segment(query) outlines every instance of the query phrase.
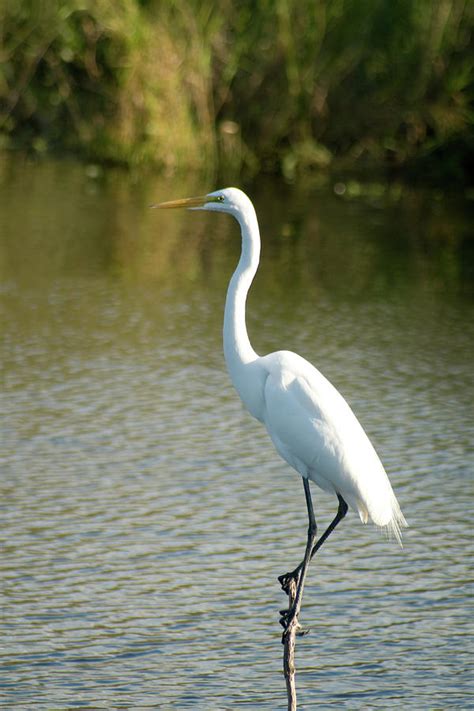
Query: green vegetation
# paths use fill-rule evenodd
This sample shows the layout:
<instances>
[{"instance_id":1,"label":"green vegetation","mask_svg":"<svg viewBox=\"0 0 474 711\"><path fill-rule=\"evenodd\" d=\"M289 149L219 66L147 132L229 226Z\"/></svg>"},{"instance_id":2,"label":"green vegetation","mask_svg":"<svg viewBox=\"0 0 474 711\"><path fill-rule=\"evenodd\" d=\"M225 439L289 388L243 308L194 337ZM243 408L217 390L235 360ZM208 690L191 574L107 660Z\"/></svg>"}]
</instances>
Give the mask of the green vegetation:
<instances>
[{"instance_id":1,"label":"green vegetation","mask_svg":"<svg viewBox=\"0 0 474 711\"><path fill-rule=\"evenodd\" d=\"M469 0L268 0L221 1L194 0L0 0L0 129L3 146L22 145L38 151L70 149L92 160L155 166L167 171L220 169L236 175L242 170L282 171L287 177L313 169L354 170L392 169L442 180L464 181L474 145L472 130L473 56L469 51L474 13Z\"/></svg>"}]
</instances>

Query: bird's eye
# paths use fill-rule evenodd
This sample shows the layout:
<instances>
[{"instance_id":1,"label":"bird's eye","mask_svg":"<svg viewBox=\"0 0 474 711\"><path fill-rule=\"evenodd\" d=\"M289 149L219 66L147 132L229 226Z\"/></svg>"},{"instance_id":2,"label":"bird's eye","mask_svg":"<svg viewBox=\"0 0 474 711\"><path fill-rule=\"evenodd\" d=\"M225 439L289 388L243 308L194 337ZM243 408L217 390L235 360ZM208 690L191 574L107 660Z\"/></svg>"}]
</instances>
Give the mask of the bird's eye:
<instances>
[{"instance_id":1,"label":"bird's eye","mask_svg":"<svg viewBox=\"0 0 474 711\"><path fill-rule=\"evenodd\" d=\"M225 201L225 197L222 195L220 195L216 197L216 202L223 203Z\"/></svg>"}]
</instances>

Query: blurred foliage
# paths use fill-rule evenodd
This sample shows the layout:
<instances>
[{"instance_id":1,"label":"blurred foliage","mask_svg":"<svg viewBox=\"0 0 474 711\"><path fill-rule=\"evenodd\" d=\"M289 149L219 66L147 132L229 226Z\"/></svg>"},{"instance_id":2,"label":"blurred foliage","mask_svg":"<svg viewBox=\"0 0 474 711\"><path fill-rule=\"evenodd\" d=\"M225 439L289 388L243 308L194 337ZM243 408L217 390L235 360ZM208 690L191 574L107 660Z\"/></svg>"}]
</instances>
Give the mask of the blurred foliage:
<instances>
[{"instance_id":1,"label":"blurred foliage","mask_svg":"<svg viewBox=\"0 0 474 711\"><path fill-rule=\"evenodd\" d=\"M206 102L210 93L205 79L209 74L204 53L194 46L200 42L197 27L195 39L190 29L186 38L167 12L163 11L145 19L143 7L133 0L62 0L7 0L3 2L0 75L0 130L41 151L49 147L65 147L79 151L96 160L108 160L130 164L154 163L171 171L186 164L196 167L213 147L213 133L210 113Z\"/></svg>"},{"instance_id":2,"label":"blurred foliage","mask_svg":"<svg viewBox=\"0 0 474 711\"><path fill-rule=\"evenodd\" d=\"M237 176L241 169L280 171L290 178L300 171L333 167L349 170L387 166L445 180L465 180L473 153L473 54L469 51L474 17L473 5L467 0L247 0L241 2L202 0L53 0L0 0L0 131L4 145L26 145L37 150L72 149L94 160L108 160L129 165L155 165L166 171L220 168Z\"/></svg>"}]
</instances>

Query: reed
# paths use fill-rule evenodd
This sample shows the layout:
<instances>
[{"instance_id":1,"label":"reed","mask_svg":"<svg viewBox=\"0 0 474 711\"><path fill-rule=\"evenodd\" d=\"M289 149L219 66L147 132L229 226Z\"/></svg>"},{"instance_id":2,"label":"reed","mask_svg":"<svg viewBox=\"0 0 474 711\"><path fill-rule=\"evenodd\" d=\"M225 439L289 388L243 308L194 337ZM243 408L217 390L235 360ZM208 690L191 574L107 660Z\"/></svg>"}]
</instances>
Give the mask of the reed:
<instances>
[{"instance_id":1,"label":"reed","mask_svg":"<svg viewBox=\"0 0 474 711\"><path fill-rule=\"evenodd\" d=\"M238 175L243 170L280 171L291 177L302 171L382 166L405 170L435 166L442 176L463 180L467 154L472 155L472 110L473 62L469 47L474 22L472 5L464 0L332 0L265 0L261 3L201 0L118 0L3 0L0 9L0 129L3 145L18 144L38 150L72 150L90 159L142 166L153 165L167 172L220 169Z\"/></svg>"}]
</instances>

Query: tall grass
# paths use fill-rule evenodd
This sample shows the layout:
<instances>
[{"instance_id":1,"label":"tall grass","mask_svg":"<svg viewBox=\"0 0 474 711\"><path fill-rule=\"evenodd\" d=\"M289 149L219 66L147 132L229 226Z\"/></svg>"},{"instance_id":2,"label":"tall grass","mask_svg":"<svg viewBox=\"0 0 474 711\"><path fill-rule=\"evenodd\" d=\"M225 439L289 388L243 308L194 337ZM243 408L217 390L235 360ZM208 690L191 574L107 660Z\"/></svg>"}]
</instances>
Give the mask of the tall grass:
<instances>
[{"instance_id":1,"label":"tall grass","mask_svg":"<svg viewBox=\"0 0 474 711\"><path fill-rule=\"evenodd\" d=\"M192 45L201 43L197 28L189 27L187 34L179 32L168 11L146 12L135 0L64 0L7 0L2 7L0 95L1 101L0 126L3 134L12 135L40 150L44 147L73 149L97 160L108 160L130 164L153 163L166 170L173 171L185 165L194 168L204 160L214 160L213 122L209 106L209 65L200 49Z\"/></svg>"},{"instance_id":2,"label":"tall grass","mask_svg":"<svg viewBox=\"0 0 474 711\"><path fill-rule=\"evenodd\" d=\"M0 9L0 130L5 144L14 141L41 151L49 148L74 150L95 160L108 160L133 165L154 165L168 172L217 166L237 172L242 168L282 171L291 176L298 171L331 167L389 166L405 168L436 165L443 175L463 179L465 155L473 151L472 124L473 59L469 49L473 24L473 6L466 0L272 0L213 1L204 0L3 0Z\"/></svg>"}]
</instances>

